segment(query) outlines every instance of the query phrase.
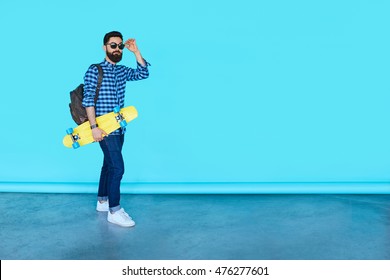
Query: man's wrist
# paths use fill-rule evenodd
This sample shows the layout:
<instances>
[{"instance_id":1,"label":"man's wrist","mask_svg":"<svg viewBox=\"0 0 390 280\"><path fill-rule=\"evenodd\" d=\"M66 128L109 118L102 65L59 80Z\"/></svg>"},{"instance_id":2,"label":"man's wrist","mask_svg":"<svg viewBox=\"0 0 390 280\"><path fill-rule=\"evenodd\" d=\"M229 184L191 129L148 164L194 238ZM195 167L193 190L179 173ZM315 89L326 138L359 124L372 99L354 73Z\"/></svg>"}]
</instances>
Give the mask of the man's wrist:
<instances>
[{"instance_id":1,"label":"man's wrist","mask_svg":"<svg viewBox=\"0 0 390 280\"><path fill-rule=\"evenodd\" d=\"M92 129L98 128L98 124L94 124L89 127Z\"/></svg>"}]
</instances>

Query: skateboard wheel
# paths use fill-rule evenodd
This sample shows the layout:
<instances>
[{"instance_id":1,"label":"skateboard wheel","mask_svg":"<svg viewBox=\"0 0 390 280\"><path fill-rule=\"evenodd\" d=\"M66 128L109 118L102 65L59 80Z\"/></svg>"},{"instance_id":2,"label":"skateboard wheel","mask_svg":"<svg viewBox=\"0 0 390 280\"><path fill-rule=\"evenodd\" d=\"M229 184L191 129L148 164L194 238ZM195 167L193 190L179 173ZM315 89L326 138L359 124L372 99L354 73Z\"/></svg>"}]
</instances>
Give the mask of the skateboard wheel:
<instances>
[{"instance_id":1,"label":"skateboard wheel","mask_svg":"<svg viewBox=\"0 0 390 280\"><path fill-rule=\"evenodd\" d=\"M120 111L120 107L118 106L116 106L113 111L115 112L113 113L119 113Z\"/></svg>"},{"instance_id":2,"label":"skateboard wheel","mask_svg":"<svg viewBox=\"0 0 390 280\"><path fill-rule=\"evenodd\" d=\"M73 148L76 149L80 147L80 144L78 142L74 142L72 145Z\"/></svg>"},{"instance_id":3,"label":"skateboard wheel","mask_svg":"<svg viewBox=\"0 0 390 280\"><path fill-rule=\"evenodd\" d=\"M120 125L122 128L127 126L127 122L124 120L120 122Z\"/></svg>"},{"instance_id":4,"label":"skateboard wheel","mask_svg":"<svg viewBox=\"0 0 390 280\"><path fill-rule=\"evenodd\" d=\"M66 133L69 135L73 133L73 128L70 128L66 130Z\"/></svg>"}]
</instances>

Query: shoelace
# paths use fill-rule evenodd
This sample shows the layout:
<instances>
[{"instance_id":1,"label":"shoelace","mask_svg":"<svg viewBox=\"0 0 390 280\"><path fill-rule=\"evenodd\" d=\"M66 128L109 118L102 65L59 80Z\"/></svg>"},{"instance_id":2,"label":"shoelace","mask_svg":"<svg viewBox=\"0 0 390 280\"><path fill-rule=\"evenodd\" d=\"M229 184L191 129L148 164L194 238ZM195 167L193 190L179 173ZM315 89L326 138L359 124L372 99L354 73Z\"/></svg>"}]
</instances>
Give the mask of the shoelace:
<instances>
[{"instance_id":1,"label":"shoelace","mask_svg":"<svg viewBox=\"0 0 390 280\"><path fill-rule=\"evenodd\" d=\"M127 214L129 213L127 213L122 209L121 208L120 213L121 215L130 219L133 219Z\"/></svg>"}]
</instances>

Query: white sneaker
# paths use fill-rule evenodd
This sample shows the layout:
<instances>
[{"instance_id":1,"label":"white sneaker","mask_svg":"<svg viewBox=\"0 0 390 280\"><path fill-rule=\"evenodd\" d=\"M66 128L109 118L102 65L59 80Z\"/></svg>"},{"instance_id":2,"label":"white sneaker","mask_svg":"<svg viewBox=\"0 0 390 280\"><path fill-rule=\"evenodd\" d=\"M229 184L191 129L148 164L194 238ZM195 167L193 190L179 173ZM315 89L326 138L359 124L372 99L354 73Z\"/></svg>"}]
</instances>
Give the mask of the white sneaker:
<instances>
[{"instance_id":1,"label":"white sneaker","mask_svg":"<svg viewBox=\"0 0 390 280\"><path fill-rule=\"evenodd\" d=\"M109 205L108 201L103 201L102 203L98 201L97 202L96 210L100 212L105 212L109 211Z\"/></svg>"},{"instance_id":2,"label":"white sneaker","mask_svg":"<svg viewBox=\"0 0 390 280\"><path fill-rule=\"evenodd\" d=\"M135 225L135 223L129 215L125 212L123 208L121 208L121 209L113 213L112 214L109 210L108 212L108 216L107 218L108 222L116 224L123 227L131 227Z\"/></svg>"}]
</instances>

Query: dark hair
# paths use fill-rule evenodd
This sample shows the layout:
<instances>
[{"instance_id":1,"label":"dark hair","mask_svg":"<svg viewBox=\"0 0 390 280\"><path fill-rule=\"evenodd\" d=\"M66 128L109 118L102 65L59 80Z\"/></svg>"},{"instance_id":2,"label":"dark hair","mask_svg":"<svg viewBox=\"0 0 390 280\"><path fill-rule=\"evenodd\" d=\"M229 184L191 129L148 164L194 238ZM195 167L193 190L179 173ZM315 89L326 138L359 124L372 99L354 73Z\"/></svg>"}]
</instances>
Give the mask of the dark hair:
<instances>
[{"instance_id":1,"label":"dark hair","mask_svg":"<svg viewBox=\"0 0 390 280\"><path fill-rule=\"evenodd\" d=\"M122 40L123 42L123 37L121 33L117 31L113 31L111 32L110 32L106 34L105 35L103 41L104 45L108 44L106 43L111 39L109 38L116 37L120 37Z\"/></svg>"}]
</instances>

